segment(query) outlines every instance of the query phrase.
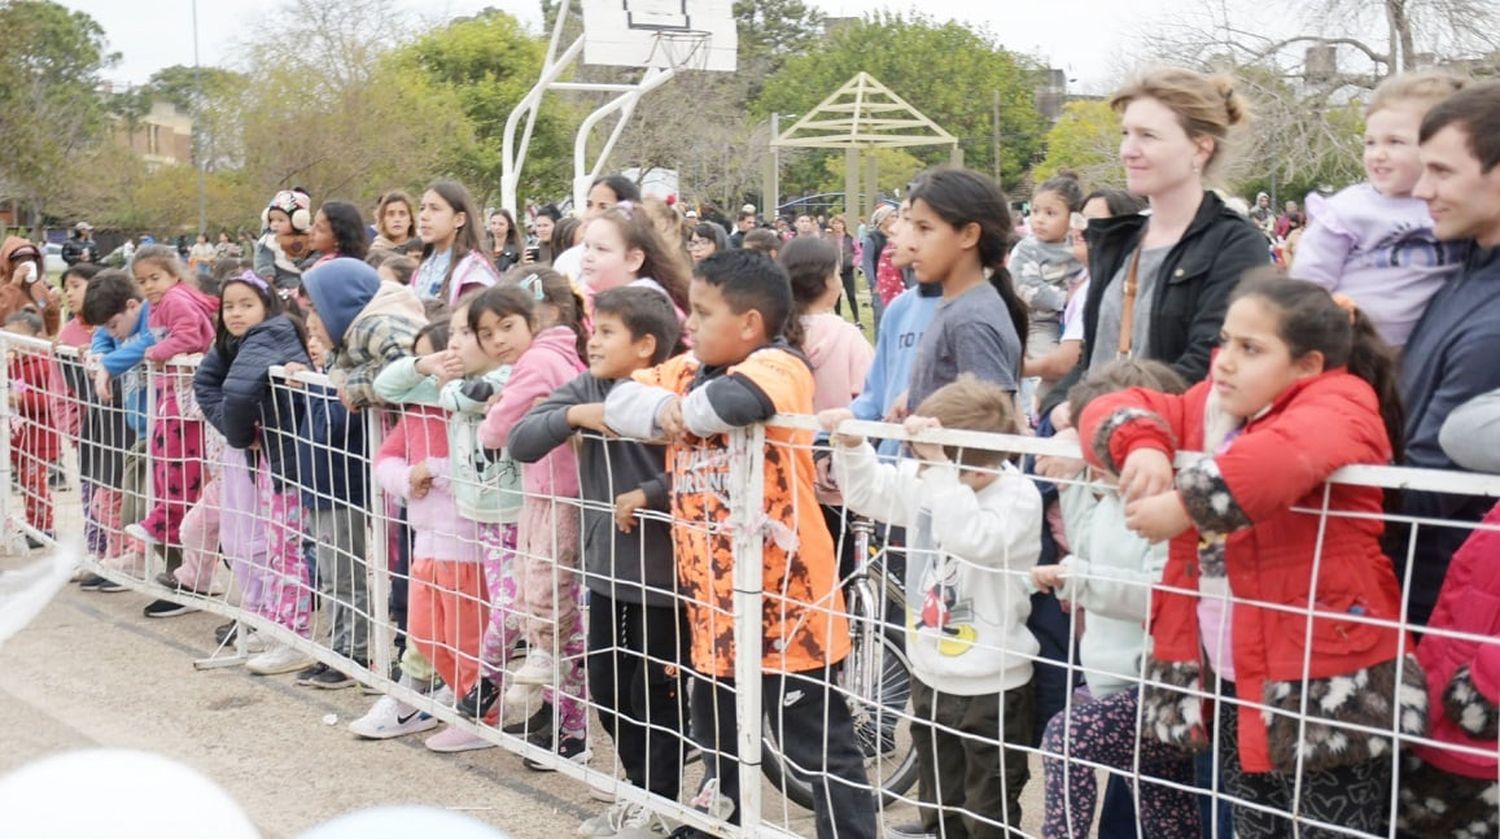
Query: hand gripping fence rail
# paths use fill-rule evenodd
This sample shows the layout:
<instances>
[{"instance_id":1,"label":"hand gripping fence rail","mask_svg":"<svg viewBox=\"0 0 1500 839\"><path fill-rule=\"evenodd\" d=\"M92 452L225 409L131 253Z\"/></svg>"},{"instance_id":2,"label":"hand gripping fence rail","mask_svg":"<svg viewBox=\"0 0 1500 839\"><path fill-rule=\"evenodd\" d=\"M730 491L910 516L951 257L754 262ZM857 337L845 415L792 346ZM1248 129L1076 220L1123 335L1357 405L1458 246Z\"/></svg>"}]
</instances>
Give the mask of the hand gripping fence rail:
<instances>
[{"instance_id":1,"label":"hand gripping fence rail","mask_svg":"<svg viewBox=\"0 0 1500 839\"><path fill-rule=\"evenodd\" d=\"M0 463L11 491L0 496L6 550L77 549L84 569L126 589L231 621L196 666L290 673L320 663L383 694L355 733L373 739L421 730L451 746L490 744L616 796L597 833L687 825L717 835L1088 835L1107 822L1112 835L1212 836L1269 836L1496 835L1496 686L1500 625L1500 534L1491 522L1419 518L1342 505L1344 488L1440 493L1455 499L1500 498L1500 477L1370 466L1345 467L1294 504L1310 538L1297 573L1262 574L1254 586L1175 578L1165 545L1153 548L1122 529L1126 511L1099 472L1061 468L1040 479L1017 466L1042 455L1065 468L1078 453L1072 442L939 429L912 439L900 426L849 421L846 435L908 443L904 461L819 433L811 416L784 416L696 444L646 445L524 419L508 429L503 452L483 424L489 405L419 376L377 383L387 403L346 413L328 377L276 368L247 401L202 403L192 385L198 358L108 371L84 351L2 333L8 368L0 393L8 423ZM1405 607L1418 542L1435 529L1470 534L1447 583L1460 597L1420 628L1348 594L1338 534L1385 525ZM1193 595L1200 627L1220 625L1224 647L1171 667L1170 598ZM1230 576L1281 546L1220 543ZM928 461L940 444L961 467ZM1444 682L1428 694L1422 673Z\"/></svg>"}]
</instances>

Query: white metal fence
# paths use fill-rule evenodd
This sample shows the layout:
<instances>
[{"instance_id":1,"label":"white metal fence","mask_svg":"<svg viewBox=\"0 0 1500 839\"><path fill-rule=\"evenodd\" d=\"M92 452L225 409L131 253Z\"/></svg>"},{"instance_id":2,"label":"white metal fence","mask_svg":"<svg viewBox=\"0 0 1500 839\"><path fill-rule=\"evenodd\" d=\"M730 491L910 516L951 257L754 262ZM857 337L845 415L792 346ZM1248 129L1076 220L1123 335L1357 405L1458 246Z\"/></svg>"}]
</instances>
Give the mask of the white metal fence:
<instances>
[{"instance_id":1,"label":"white metal fence","mask_svg":"<svg viewBox=\"0 0 1500 839\"><path fill-rule=\"evenodd\" d=\"M715 833L864 836L923 821L932 835L1078 835L1093 830L1108 777L1123 779L1137 793L1127 807L1143 835L1166 823L1183 835L1220 835L1217 811L1236 809L1249 836L1258 816L1279 815L1264 835L1396 835L1399 818L1453 790L1488 797L1468 808L1495 833L1497 777L1414 781L1403 761L1423 745L1495 765L1494 717L1468 745L1405 732L1396 707L1378 723L1332 724L1333 735L1389 739L1351 775L1309 770L1299 748L1293 772L1235 780L1140 736L1147 692L1182 687L1145 673L1140 652L1127 672L1078 657L1092 619L1114 634L1169 588L1092 563L1070 581L1071 592L1102 585L1120 606L1051 613L1065 651L1061 656L1026 642L1046 600L1029 594L1044 529L1076 542L1077 531L1053 516L1032 521L972 518L995 562L907 548L945 509L904 518L894 488L923 480L904 474L861 505L880 507L899 527L847 512L812 510L794 487L830 451L811 417L783 417L686 451L699 482L672 489L681 504L625 515L630 533L620 532L615 498L536 491L537 483L614 486L619 450L601 443L576 475L528 472L472 441L485 406L452 413L433 406L391 405L351 413L347 430L329 433L308 417L339 412L336 393L323 375L277 373L270 387L281 412L265 419L258 451L227 450L192 398L193 358L130 372L106 401L93 388L98 363L73 349L5 333L9 372L0 391L11 433L0 436L0 468L13 490L0 496L5 537L13 550L82 528L88 571L142 594L237 621L234 637L197 663L201 667L239 666L278 644L348 675L411 709L489 743L617 795L619 818L659 819ZM1500 477L1379 467L1346 467L1329 483L1500 498ZM1306 634L1302 672L1311 673L1314 620L1401 630L1395 684L1414 667L1407 625L1321 604L1315 591L1305 604L1257 603L1265 615L1294 615ZM1328 698L1302 695L1293 708L1225 695L1217 680L1183 689L1217 706L1258 705L1263 719L1288 718L1299 743L1327 721L1314 704ZM924 442L1017 455L1077 456L1069 443L946 430L924 434ZM1500 613L1477 593L1475 624L1423 629L1423 637L1454 639L1473 658L1496 642ZM917 672L962 656L1002 662L968 681L963 665L938 675L975 696L933 691ZM1325 819L1329 798L1360 786L1366 819ZM1123 682L1112 717L1078 687L1093 677ZM138 542L126 526L165 516L159 548ZM906 441L901 426L850 422L844 432ZM1224 722L1209 725L1208 764L1226 764ZM450 527L428 493L478 512ZM948 582L917 592L903 569L916 565ZM1334 508L1325 489L1321 506L1298 511L1325 522L1356 514ZM1056 484L1108 500L1110 489L1083 476ZM482 715L466 705L476 687L503 695ZM1477 525L1383 516L1413 526L1405 563L1422 527ZM971 470L1025 483L1012 466ZM588 744L581 756L563 742L578 733ZM1039 737L1052 714L1062 714L1046 743ZM830 523L831 553L813 534ZM413 548L460 558L432 563ZM820 657L837 660L826 670L805 666Z\"/></svg>"}]
</instances>

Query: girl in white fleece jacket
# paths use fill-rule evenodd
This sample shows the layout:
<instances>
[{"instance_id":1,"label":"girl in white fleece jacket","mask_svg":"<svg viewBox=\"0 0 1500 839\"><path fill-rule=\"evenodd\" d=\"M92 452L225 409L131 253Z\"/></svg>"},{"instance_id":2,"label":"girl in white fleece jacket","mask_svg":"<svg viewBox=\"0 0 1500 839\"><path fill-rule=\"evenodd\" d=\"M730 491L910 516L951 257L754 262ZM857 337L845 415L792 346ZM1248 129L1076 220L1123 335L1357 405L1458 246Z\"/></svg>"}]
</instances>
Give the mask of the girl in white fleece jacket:
<instances>
[{"instance_id":1,"label":"girl in white fleece jacket","mask_svg":"<svg viewBox=\"0 0 1500 839\"><path fill-rule=\"evenodd\" d=\"M1025 625L1031 608L1024 579L1040 554L1041 500L1037 487L1000 452L912 443L916 457L893 465L879 461L873 448L860 438L835 433L834 471L849 510L907 530L907 650L914 674L912 735L917 749L923 824L928 834L967 835L977 822L1021 828L1020 793L1029 777L1025 752L995 742L999 732L1007 744L1027 744L1034 727L1033 661L1040 647ZM1009 393L966 374L926 398L907 422L908 433L944 428L1015 434L1019 431ZM993 789L993 767L1004 764L1002 796Z\"/></svg>"},{"instance_id":2,"label":"girl in white fleece jacket","mask_svg":"<svg viewBox=\"0 0 1500 839\"><path fill-rule=\"evenodd\" d=\"M1139 750L1139 773L1147 782L1139 788L1141 828L1151 837L1198 837L1201 828L1195 794L1149 782L1161 778L1186 786L1194 784L1193 764L1187 753L1138 734L1138 696L1152 586L1160 582L1167 559L1167 543L1151 544L1126 527L1125 502L1115 493L1091 483L1080 461L1075 469L1044 470L1051 477L1070 480L1058 486L1069 552L1059 564L1033 568L1029 580L1032 590L1054 589L1059 599L1086 616L1079 653L1087 688L1075 692L1072 703L1049 720L1043 740L1046 809L1042 835L1049 838L1087 835L1093 821L1097 792L1096 763L1133 773ZM1186 387L1180 376L1159 362L1120 360L1094 371L1070 392L1069 407L1075 417L1097 396L1133 387L1180 394Z\"/></svg>"}]
</instances>

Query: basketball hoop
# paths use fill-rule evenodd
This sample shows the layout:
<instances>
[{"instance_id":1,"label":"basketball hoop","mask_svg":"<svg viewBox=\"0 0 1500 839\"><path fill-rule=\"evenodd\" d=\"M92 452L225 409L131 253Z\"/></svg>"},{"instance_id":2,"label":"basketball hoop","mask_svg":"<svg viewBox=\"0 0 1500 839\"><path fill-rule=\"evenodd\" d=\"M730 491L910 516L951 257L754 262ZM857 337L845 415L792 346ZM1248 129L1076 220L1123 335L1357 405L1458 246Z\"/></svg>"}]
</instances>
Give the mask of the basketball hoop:
<instances>
[{"instance_id":1,"label":"basketball hoop","mask_svg":"<svg viewBox=\"0 0 1500 839\"><path fill-rule=\"evenodd\" d=\"M705 70L708 65L712 32L700 29L661 29L651 35L651 51L645 65L667 68L693 70Z\"/></svg>"}]
</instances>

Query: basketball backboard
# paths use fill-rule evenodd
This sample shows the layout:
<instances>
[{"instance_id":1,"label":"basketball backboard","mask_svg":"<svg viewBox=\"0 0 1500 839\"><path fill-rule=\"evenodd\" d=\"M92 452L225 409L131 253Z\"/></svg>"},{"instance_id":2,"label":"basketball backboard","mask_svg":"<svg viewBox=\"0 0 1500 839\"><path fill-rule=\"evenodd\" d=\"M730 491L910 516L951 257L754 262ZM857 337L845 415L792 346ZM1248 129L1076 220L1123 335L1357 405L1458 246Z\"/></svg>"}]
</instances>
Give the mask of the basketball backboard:
<instances>
[{"instance_id":1,"label":"basketball backboard","mask_svg":"<svg viewBox=\"0 0 1500 839\"><path fill-rule=\"evenodd\" d=\"M663 69L697 69L722 72L735 72L737 62L737 34L732 11L732 0L582 0L584 35L583 61L588 64Z\"/></svg>"}]
</instances>

